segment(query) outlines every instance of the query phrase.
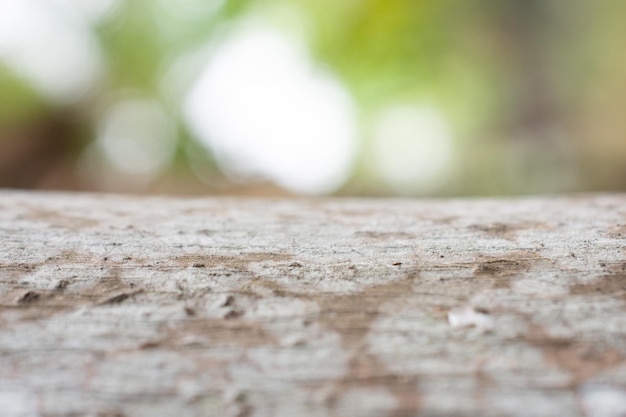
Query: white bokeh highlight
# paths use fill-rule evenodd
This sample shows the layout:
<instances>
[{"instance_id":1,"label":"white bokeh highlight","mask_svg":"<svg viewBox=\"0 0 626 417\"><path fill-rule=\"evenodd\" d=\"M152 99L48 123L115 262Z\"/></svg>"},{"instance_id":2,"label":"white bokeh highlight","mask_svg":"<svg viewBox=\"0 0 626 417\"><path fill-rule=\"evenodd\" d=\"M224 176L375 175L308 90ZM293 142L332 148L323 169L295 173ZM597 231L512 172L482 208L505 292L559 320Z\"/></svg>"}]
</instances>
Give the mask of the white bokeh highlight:
<instances>
[{"instance_id":1,"label":"white bokeh highlight","mask_svg":"<svg viewBox=\"0 0 626 417\"><path fill-rule=\"evenodd\" d=\"M294 192L313 194L332 192L342 185L350 174L356 151L356 132L355 109L350 96L339 82L328 73L316 67L304 47L275 29L262 26L253 26L237 31L217 46L208 63L185 99L183 114L193 132L214 154L222 170L229 176L270 180Z\"/></svg>"},{"instance_id":2,"label":"white bokeh highlight","mask_svg":"<svg viewBox=\"0 0 626 417\"><path fill-rule=\"evenodd\" d=\"M88 91L98 80L103 70L103 58L91 26L95 21L111 11L116 3L112 1L74 2L67 0L0 0L0 62L5 64L28 83L45 98L57 102L69 102L79 98Z\"/></svg>"}]
</instances>

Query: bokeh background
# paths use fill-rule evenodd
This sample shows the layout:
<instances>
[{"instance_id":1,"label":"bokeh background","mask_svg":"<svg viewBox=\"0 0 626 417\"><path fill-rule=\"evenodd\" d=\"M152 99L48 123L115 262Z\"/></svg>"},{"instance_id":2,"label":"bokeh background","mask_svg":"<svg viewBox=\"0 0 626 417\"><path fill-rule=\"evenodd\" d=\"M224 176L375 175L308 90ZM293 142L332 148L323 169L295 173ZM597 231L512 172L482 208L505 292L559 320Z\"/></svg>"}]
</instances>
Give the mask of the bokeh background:
<instances>
[{"instance_id":1,"label":"bokeh background","mask_svg":"<svg viewBox=\"0 0 626 417\"><path fill-rule=\"evenodd\" d=\"M417 196L497 195L626 190L626 2L621 0L343 0L0 0L0 187L182 194Z\"/></svg>"}]
</instances>

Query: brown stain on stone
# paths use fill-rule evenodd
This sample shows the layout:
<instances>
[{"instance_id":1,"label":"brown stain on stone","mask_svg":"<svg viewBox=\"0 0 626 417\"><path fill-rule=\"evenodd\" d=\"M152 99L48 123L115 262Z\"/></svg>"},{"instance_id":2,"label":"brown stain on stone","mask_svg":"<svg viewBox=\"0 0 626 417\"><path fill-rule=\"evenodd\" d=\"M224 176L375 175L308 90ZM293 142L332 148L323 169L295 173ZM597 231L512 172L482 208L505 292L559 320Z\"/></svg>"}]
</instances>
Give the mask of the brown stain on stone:
<instances>
[{"instance_id":1,"label":"brown stain on stone","mask_svg":"<svg viewBox=\"0 0 626 417\"><path fill-rule=\"evenodd\" d=\"M118 304L143 291L132 284L124 282L120 277L120 270L113 268L103 277L99 279L92 285L75 292L66 291L66 289L77 277L68 278L63 280L50 290L42 291L38 291L40 295L40 300L33 307L51 308L53 307L62 310L73 309L84 305L95 304Z\"/></svg>"},{"instance_id":2,"label":"brown stain on stone","mask_svg":"<svg viewBox=\"0 0 626 417\"><path fill-rule=\"evenodd\" d=\"M133 289L119 279L119 270L110 270L106 277L100 279L88 287L74 291L70 291L71 286L80 280L78 276L74 275L62 278L48 288L22 283L16 280L12 283L13 289L0 296L0 310L19 308L19 320L39 320L49 318L57 314L75 309L85 305L102 303L109 299L122 301L127 298L124 294L129 294ZM85 255L70 251L65 251L39 262L10 264L10 265L3 264L0 269L5 270L20 270L22 275L33 272L45 267L53 267L57 269L77 264L93 264L98 261L93 256Z\"/></svg>"},{"instance_id":3,"label":"brown stain on stone","mask_svg":"<svg viewBox=\"0 0 626 417\"><path fill-rule=\"evenodd\" d=\"M122 302L129 302L128 299L142 291L133 284L125 282L120 278L122 269L130 258L125 256L124 262L120 262L117 255L115 262L108 257L64 249L56 254L40 260L0 263L0 272L6 277L13 278L5 280L13 288L0 295L0 309L19 307L19 320L45 319L62 312L75 309L86 305L107 304L114 304ZM23 276L35 273L43 275L49 270L53 270L56 280L50 283L32 284L27 280L20 280ZM88 277L96 270L103 271L106 267L105 276L98 279ZM84 272L80 277L75 270L78 265ZM66 275L62 272L67 269L73 270ZM121 265L117 267L108 267L108 264Z\"/></svg>"},{"instance_id":4,"label":"brown stain on stone","mask_svg":"<svg viewBox=\"0 0 626 417\"><path fill-rule=\"evenodd\" d=\"M68 287L71 283L71 281L67 279L63 279L59 280L54 288L55 291L63 291L68 288Z\"/></svg>"},{"instance_id":5,"label":"brown stain on stone","mask_svg":"<svg viewBox=\"0 0 626 417\"><path fill-rule=\"evenodd\" d=\"M599 341L595 342L581 341L571 338L557 338L549 336L541 326L533 324L530 328L528 343L540 349L546 362L567 372L572 378L571 382L572 386L576 386L592 378L602 372L623 364L626 360L625 354Z\"/></svg>"},{"instance_id":6,"label":"brown stain on stone","mask_svg":"<svg viewBox=\"0 0 626 417\"><path fill-rule=\"evenodd\" d=\"M507 223L494 222L496 223L484 224L475 224L468 227L471 231L476 231L481 232L493 238L497 238L515 241L518 233L525 230L542 229L548 230L551 228L547 224L539 222L508 223Z\"/></svg>"},{"instance_id":7,"label":"brown stain on stone","mask_svg":"<svg viewBox=\"0 0 626 417\"><path fill-rule=\"evenodd\" d=\"M608 267L607 270L608 274L599 277L589 282L585 283L574 284L570 288L570 294L575 295L587 295L591 296L598 295L616 297L620 297L626 301L626 262L622 263L614 264Z\"/></svg>"},{"instance_id":8,"label":"brown stain on stone","mask_svg":"<svg viewBox=\"0 0 626 417\"><path fill-rule=\"evenodd\" d=\"M348 374L335 384L339 392L355 388L382 388L390 393L396 401L396 407L383 414L389 417L406 417L415 415L421 408L421 397L417 387L418 378L414 375L401 375L390 371L373 355L365 353L361 353L352 357L348 364ZM331 404L337 400L331 398Z\"/></svg>"},{"instance_id":9,"label":"brown stain on stone","mask_svg":"<svg viewBox=\"0 0 626 417\"><path fill-rule=\"evenodd\" d=\"M84 306L107 305L134 302L133 298L144 291L122 281L116 272L112 271L109 275L98 280L95 284L77 291L70 291L66 289L76 277L61 280L56 286L50 289L42 289L32 290L16 289L0 296L0 315L5 311L11 311L18 314L16 321L23 321L46 320L60 314L75 310Z\"/></svg>"},{"instance_id":10,"label":"brown stain on stone","mask_svg":"<svg viewBox=\"0 0 626 417\"><path fill-rule=\"evenodd\" d=\"M202 264L202 268L214 268L218 267L237 270L247 270L251 263L273 262L276 263L289 262L293 260L293 255L280 253L267 252L252 252L250 253L244 253L237 255L211 255L197 254L176 256L169 261L181 267L198 267Z\"/></svg>"},{"instance_id":11,"label":"brown stain on stone","mask_svg":"<svg viewBox=\"0 0 626 417\"><path fill-rule=\"evenodd\" d=\"M100 302L101 305L114 304L119 304L138 294L139 294L143 291L141 290L137 290L133 291L123 292L122 293L105 298L104 300Z\"/></svg>"},{"instance_id":12,"label":"brown stain on stone","mask_svg":"<svg viewBox=\"0 0 626 417\"><path fill-rule=\"evenodd\" d=\"M42 260L30 262L26 261L12 262L6 262L0 263L0 271L8 272L18 276L34 272L43 267L50 267L61 268L69 266L73 267L77 265L89 267L101 263L100 259L90 254L84 254L74 251L66 250Z\"/></svg>"},{"instance_id":13,"label":"brown stain on stone","mask_svg":"<svg viewBox=\"0 0 626 417\"><path fill-rule=\"evenodd\" d=\"M57 254L46 259L46 261L42 264L48 265L48 264L56 266L66 266L85 265L89 266L101 263L101 259L94 255L90 254L86 254L74 251L66 250Z\"/></svg>"},{"instance_id":14,"label":"brown stain on stone","mask_svg":"<svg viewBox=\"0 0 626 417\"><path fill-rule=\"evenodd\" d=\"M478 264L475 269L475 275L482 276L480 275L495 276L493 275L504 276L515 275L522 271L529 270L530 264L527 260L503 259L498 258L485 261Z\"/></svg>"},{"instance_id":15,"label":"brown stain on stone","mask_svg":"<svg viewBox=\"0 0 626 417\"><path fill-rule=\"evenodd\" d=\"M621 239L626 241L626 224L618 224L613 227L608 231L607 235L612 238L615 239Z\"/></svg>"},{"instance_id":16,"label":"brown stain on stone","mask_svg":"<svg viewBox=\"0 0 626 417\"><path fill-rule=\"evenodd\" d=\"M359 293L349 294L327 294L316 296L308 296L319 304L321 311L318 320L325 327L340 334L343 348L351 354L347 373L335 382L332 394L329 399L329 406L334 407L343 393L352 388L381 388L393 395L397 402L397 407L393 410L389 410L388 416L395 417L414 415L420 408L420 396L417 390L417 377L397 374L388 370L378 358L368 352L367 337L375 320L379 317L381 306L386 303L411 294L413 285L413 278L408 276L399 280L372 286Z\"/></svg>"},{"instance_id":17,"label":"brown stain on stone","mask_svg":"<svg viewBox=\"0 0 626 417\"><path fill-rule=\"evenodd\" d=\"M192 349L208 349L229 347L238 349L269 345L272 346L277 344L275 338L265 331L262 323L246 320L242 317L224 318L210 318L194 316L169 324L162 330L164 337L157 341L150 342L150 348L169 348L177 350L183 348Z\"/></svg>"},{"instance_id":18,"label":"brown stain on stone","mask_svg":"<svg viewBox=\"0 0 626 417\"><path fill-rule=\"evenodd\" d=\"M582 284L576 284L570 287L570 294L575 295L603 295L615 297L619 295L626 300L626 275L605 275L588 283Z\"/></svg>"},{"instance_id":19,"label":"brown stain on stone","mask_svg":"<svg viewBox=\"0 0 626 417\"><path fill-rule=\"evenodd\" d=\"M22 295L18 300L18 304L30 304L35 302L40 299L40 295L38 292L32 291L28 291Z\"/></svg>"},{"instance_id":20,"label":"brown stain on stone","mask_svg":"<svg viewBox=\"0 0 626 417\"><path fill-rule=\"evenodd\" d=\"M483 280L487 279L492 281L491 288L510 288L511 281L517 277L525 273L540 264L551 264L552 262L540 256L534 251L516 251L495 257L478 257L473 273L475 279Z\"/></svg>"},{"instance_id":21,"label":"brown stain on stone","mask_svg":"<svg viewBox=\"0 0 626 417\"><path fill-rule=\"evenodd\" d=\"M123 281L120 276L120 272L118 268L113 268L108 271L106 275L95 282L95 284L89 288L84 290L83 293L84 295L95 296L102 296L121 291L130 287Z\"/></svg>"},{"instance_id":22,"label":"brown stain on stone","mask_svg":"<svg viewBox=\"0 0 626 417\"><path fill-rule=\"evenodd\" d=\"M13 320L17 322L23 321L44 320L52 317L60 313L70 310L76 306L71 300L59 300L55 291L38 290L37 291L29 290L14 290L0 296L0 322L3 312L10 312L15 315Z\"/></svg>"}]
</instances>

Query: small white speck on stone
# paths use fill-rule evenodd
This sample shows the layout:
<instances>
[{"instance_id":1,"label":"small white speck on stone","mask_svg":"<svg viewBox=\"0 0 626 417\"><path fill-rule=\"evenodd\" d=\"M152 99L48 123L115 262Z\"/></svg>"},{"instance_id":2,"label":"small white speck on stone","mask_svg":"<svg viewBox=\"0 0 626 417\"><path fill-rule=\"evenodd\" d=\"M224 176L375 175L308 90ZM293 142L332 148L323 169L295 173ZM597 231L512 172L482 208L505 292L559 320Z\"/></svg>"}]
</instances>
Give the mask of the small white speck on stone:
<instances>
[{"instance_id":1,"label":"small white speck on stone","mask_svg":"<svg viewBox=\"0 0 626 417\"><path fill-rule=\"evenodd\" d=\"M483 331L491 331L494 327L494 320L490 315L471 306L463 306L451 309L448 313L448 319L449 323L453 328L470 327L475 327Z\"/></svg>"}]
</instances>

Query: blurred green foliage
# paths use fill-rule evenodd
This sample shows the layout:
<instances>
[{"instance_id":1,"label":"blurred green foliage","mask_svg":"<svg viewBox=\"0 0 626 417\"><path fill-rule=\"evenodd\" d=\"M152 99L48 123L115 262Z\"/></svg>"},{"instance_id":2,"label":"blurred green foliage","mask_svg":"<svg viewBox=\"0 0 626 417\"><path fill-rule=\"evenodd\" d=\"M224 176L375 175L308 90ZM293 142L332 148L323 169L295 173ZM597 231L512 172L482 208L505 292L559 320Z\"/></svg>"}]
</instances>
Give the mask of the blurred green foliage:
<instances>
[{"instance_id":1,"label":"blurred green foliage","mask_svg":"<svg viewBox=\"0 0 626 417\"><path fill-rule=\"evenodd\" d=\"M6 158L0 157L0 186L86 188L75 165L97 133L98 121L115 96L128 95L158 100L178 119L179 148L176 164L149 189L162 192L178 188L179 181L197 182L186 167L193 160L200 160L217 185L230 183L217 170L212 156L198 146L180 115L180 91L173 94L164 84L173 64L184 57L198 56L243 19L262 18L307 42L314 59L338 76L358 104L361 147L352 179L339 191L345 194L389 195L399 192L382 182L370 164L372 128L378 111L396 104L427 104L440 110L450 123L458 157L449 179L440 188L404 190L405 194L490 194L609 189L626 189L626 126L622 114L626 104L626 57L623 52L623 22L626 15L625 1L558 0L547 2L535 0L492 0L476 2L457 0L228 0L211 11L202 10L202 2L189 0L168 7L187 7L187 12L178 14L163 6L166 0L121 0L115 12L89 26L104 60L103 75L92 88L72 101L54 101L42 94L15 67L4 63L0 48L0 147ZM59 176L57 183L35 178L29 184L15 180L21 173L8 158L26 158L35 145L22 144L57 141L51 135L63 135L73 141L53 171L42 171L41 176ZM45 127L60 117L71 119L61 131ZM180 80L181 89L188 88L200 66ZM189 186L190 192L204 192L200 183Z\"/></svg>"}]
</instances>

